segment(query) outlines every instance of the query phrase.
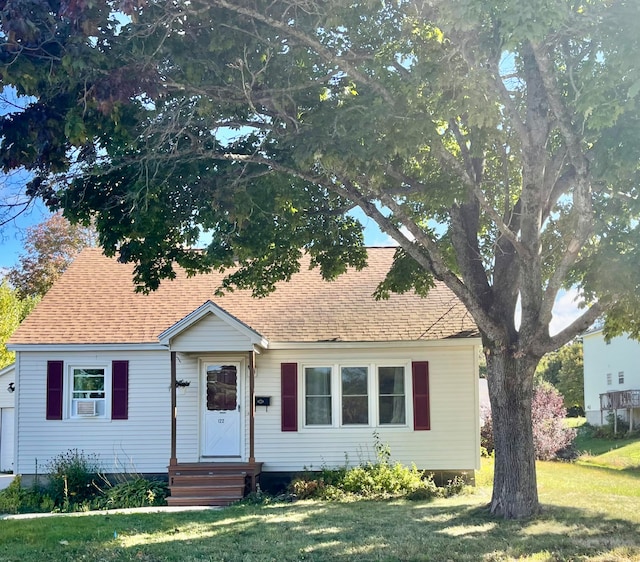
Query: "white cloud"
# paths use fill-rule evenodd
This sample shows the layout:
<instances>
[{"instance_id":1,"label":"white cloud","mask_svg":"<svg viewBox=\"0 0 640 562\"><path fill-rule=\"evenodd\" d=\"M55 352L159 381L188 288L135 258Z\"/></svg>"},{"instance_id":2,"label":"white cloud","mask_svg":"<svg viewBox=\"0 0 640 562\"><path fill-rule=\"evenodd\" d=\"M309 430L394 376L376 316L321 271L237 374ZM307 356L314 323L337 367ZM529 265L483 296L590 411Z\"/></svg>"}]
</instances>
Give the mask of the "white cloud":
<instances>
[{"instance_id":1,"label":"white cloud","mask_svg":"<svg viewBox=\"0 0 640 562\"><path fill-rule=\"evenodd\" d=\"M585 311L579 308L582 298L577 289L572 289L568 291L561 291L559 294L553 309L553 316L550 325L550 334L553 335L559 332L580 316Z\"/></svg>"}]
</instances>

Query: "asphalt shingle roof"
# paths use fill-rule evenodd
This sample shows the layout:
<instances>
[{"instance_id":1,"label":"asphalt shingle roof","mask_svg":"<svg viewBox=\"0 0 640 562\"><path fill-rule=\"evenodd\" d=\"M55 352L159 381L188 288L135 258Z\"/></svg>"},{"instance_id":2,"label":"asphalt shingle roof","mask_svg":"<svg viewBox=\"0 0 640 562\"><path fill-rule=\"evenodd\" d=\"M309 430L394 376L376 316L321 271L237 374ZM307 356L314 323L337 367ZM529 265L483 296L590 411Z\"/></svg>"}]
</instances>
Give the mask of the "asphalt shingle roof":
<instances>
[{"instance_id":1,"label":"asphalt shingle roof","mask_svg":"<svg viewBox=\"0 0 640 562\"><path fill-rule=\"evenodd\" d=\"M158 290L148 295L135 292L132 280L133 266L104 256L99 249L87 249L82 252L11 338L11 344L66 344L157 343L159 334L210 300L272 342L302 342L335 341L358 342L428 340L477 335L477 328L465 308L449 289L439 282L425 299L411 292L376 302L372 295L377 285L384 277L392 262L395 248L368 248L368 267L359 272L352 269L332 282L323 281L317 268L310 271L307 261L289 283L279 283L275 292L266 298L253 298L248 290L237 290L220 297L214 296L223 276L220 272L189 277L180 269L175 280L163 282Z\"/></svg>"}]
</instances>

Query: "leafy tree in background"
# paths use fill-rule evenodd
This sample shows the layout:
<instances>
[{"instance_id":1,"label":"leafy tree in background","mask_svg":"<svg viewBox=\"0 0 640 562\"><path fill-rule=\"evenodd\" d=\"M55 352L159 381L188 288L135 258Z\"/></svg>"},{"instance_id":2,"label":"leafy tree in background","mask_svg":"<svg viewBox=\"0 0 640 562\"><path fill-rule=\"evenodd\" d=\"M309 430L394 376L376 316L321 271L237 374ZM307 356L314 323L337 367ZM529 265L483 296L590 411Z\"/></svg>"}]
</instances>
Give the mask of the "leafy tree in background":
<instances>
[{"instance_id":1,"label":"leafy tree in background","mask_svg":"<svg viewBox=\"0 0 640 562\"><path fill-rule=\"evenodd\" d=\"M10 364L14 361L15 354L6 349L6 343L18 326L26 317L33 308L39 299L30 297L23 299L20 298L16 290L11 287L4 278L0 283L0 369Z\"/></svg>"},{"instance_id":2,"label":"leafy tree in background","mask_svg":"<svg viewBox=\"0 0 640 562\"><path fill-rule=\"evenodd\" d=\"M584 383L583 350L582 340L578 340L566 345L544 357L540 362L536 371L536 377L553 385L563 397L564 405L566 409L577 408L584 411Z\"/></svg>"},{"instance_id":3,"label":"leafy tree in background","mask_svg":"<svg viewBox=\"0 0 640 562\"><path fill-rule=\"evenodd\" d=\"M497 451L491 512L512 519L538 512L531 411L535 368L543 356L567 343L603 314L609 336L624 330L640 336L639 198L640 78L640 3L635 0L530 0L417 0L400 2L285 0L96 1L1 0L0 76L4 84L36 99L23 110L6 115L0 123L0 164L5 171L23 168L34 175L26 190L77 221L94 220L104 250L136 265L135 279L147 291L174 274L175 263L192 272L240 264L226 284L250 287L260 296L297 270L303 248L327 279L365 263L361 226L346 213L356 205L400 245L392 268L376 295L413 289L425 294L436 279L446 284L465 304L482 334ZM559 289L580 286L586 303L582 316L556 335L549 335L549 322ZM205 253L189 250L205 229L213 239ZM519 301L522 313L519 326L514 317Z\"/></svg>"},{"instance_id":4,"label":"leafy tree in background","mask_svg":"<svg viewBox=\"0 0 640 562\"><path fill-rule=\"evenodd\" d=\"M87 227L77 224L72 224L59 213L54 213L51 217L40 223L27 229L24 239L24 251L19 258L17 265L9 270L7 277L21 298L34 297L42 297L70 264L81 249L95 244L95 233L91 227Z\"/></svg>"}]
</instances>

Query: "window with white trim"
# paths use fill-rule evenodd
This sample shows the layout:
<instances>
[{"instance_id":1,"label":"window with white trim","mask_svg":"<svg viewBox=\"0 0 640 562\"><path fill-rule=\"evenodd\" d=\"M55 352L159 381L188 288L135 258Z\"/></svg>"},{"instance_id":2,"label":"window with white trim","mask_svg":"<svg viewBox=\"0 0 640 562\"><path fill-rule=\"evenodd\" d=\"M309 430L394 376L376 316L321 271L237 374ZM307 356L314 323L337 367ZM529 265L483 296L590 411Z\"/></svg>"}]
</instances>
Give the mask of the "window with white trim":
<instances>
[{"instance_id":1,"label":"window with white trim","mask_svg":"<svg viewBox=\"0 0 640 562\"><path fill-rule=\"evenodd\" d=\"M305 403L305 425L332 425L332 367L307 367L304 369Z\"/></svg>"},{"instance_id":2,"label":"window with white trim","mask_svg":"<svg viewBox=\"0 0 640 562\"><path fill-rule=\"evenodd\" d=\"M341 367L341 393L342 425L369 425L368 387L369 386L368 367L349 366L347 367Z\"/></svg>"},{"instance_id":3,"label":"window with white trim","mask_svg":"<svg viewBox=\"0 0 640 562\"><path fill-rule=\"evenodd\" d=\"M406 366L400 365L383 366L354 364L350 365L316 366L304 366L302 379L304 403L304 425L308 427L339 427L407 425L407 393Z\"/></svg>"},{"instance_id":4,"label":"window with white trim","mask_svg":"<svg viewBox=\"0 0 640 562\"><path fill-rule=\"evenodd\" d=\"M405 369L401 366L394 366L386 367L378 367L378 421L379 425L404 425L406 422L406 403L405 380Z\"/></svg>"},{"instance_id":5,"label":"window with white trim","mask_svg":"<svg viewBox=\"0 0 640 562\"><path fill-rule=\"evenodd\" d=\"M606 375L606 379L607 385L612 385L612 375L611 373L607 373Z\"/></svg>"},{"instance_id":6,"label":"window with white trim","mask_svg":"<svg viewBox=\"0 0 640 562\"><path fill-rule=\"evenodd\" d=\"M624 382L624 373L625 372L622 371L618 372L618 382L619 384L623 384Z\"/></svg>"},{"instance_id":7,"label":"window with white trim","mask_svg":"<svg viewBox=\"0 0 640 562\"><path fill-rule=\"evenodd\" d=\"M106 385L105 368L101 367L71 367L69 388L71 392L70 403L70 417L74 418L93 417L104 417L106 414Z\"/></svg>"}]
</instances>

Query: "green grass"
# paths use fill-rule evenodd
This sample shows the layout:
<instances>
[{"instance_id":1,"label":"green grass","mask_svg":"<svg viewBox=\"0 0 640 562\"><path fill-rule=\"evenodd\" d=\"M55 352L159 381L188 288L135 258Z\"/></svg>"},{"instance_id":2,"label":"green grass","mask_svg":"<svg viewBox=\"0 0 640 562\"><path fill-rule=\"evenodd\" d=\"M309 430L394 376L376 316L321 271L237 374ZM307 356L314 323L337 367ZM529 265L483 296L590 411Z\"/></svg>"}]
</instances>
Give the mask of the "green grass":
<instances>
[{"instance_id":1,"label":"green grass","mask_svg":"<svg viewBox=\"0 0 640 562\"><path fill-rule=\"evenodd\" d=\"M69 516L37 519L0 521L0 562L94 561L131 561L164 562L227 561L250 562L277 561L436 561L441 562L550 561L640 562L640 469L621 470L616 465L640 444L640 439L615 448L617 442L609 442L608 458L614 466L594 466L582 461L578 463L538 462L538 488L544 512L533 520L517 522L494 520L489 517L485 507L490 498L493 462L484 458L475 493L431 502L387 501L332 502L312 501L254 506L235 506L218 511L123 515L104 514L81 517Z\"/></svg>"},{"instance_id":2,"label":"green grass","mask_svg":"<svg viewBox=\"0 0 640 562\"><path fill-rule=\"evenodd\" d=\"M640 440L637 436L612 439L594 437L593 431L580 429L573 446L581 453L577 461L578 464L604 467L620 470L640 469Z\"/></svg>"},{"instance_id":3,"label":"green grass","mask_svg":"<svg viewBox=\"0 0 640 562\"><path fill-rule=\"evenodd\" d=\"M584 417L576 417L572 418L565 418L565 424L567 427L574 428L578 428L582 426L586 423L586 418Z\"/></svg>"}]
</instances>

